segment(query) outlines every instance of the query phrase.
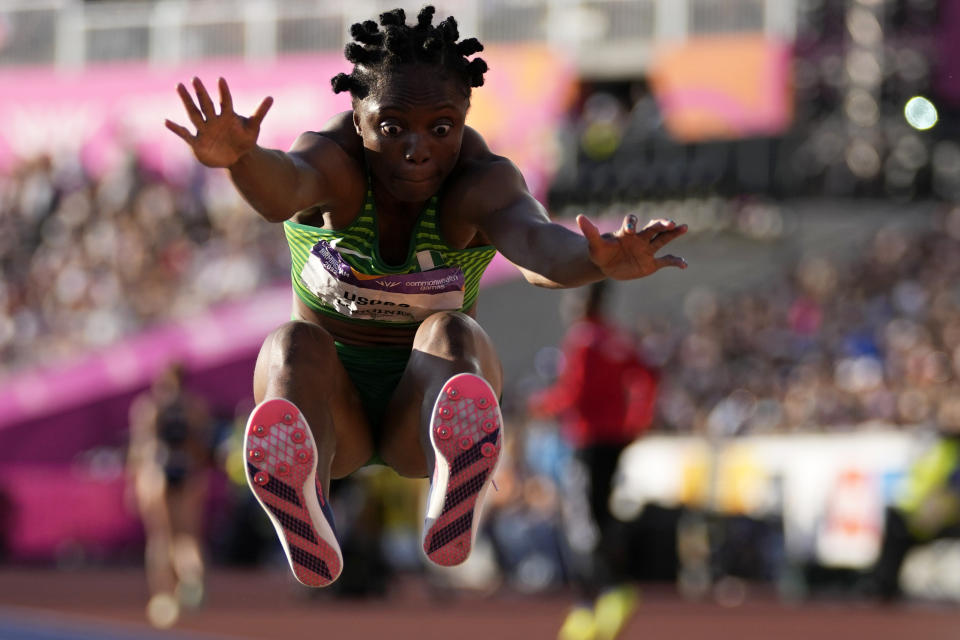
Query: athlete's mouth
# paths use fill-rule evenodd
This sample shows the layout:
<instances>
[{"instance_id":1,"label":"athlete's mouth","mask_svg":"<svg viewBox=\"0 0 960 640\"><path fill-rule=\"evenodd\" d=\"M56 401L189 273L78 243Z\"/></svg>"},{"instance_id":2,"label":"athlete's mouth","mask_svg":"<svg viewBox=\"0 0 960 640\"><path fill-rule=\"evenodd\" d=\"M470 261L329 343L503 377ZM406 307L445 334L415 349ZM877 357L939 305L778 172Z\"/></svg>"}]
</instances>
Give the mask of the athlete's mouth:
<instances>
[{"instance_id":1,"label":"athlete's mouth","mask_svg":"<svg viewBox=\"0 0 960 640\"><path fill-rule=\"evenodd\" d=\"M425 184L433 182L436 180L436 176L432 175L425 176L397 176L397 179L403 182L414 184Z\"/></svg>"}]
</instances>

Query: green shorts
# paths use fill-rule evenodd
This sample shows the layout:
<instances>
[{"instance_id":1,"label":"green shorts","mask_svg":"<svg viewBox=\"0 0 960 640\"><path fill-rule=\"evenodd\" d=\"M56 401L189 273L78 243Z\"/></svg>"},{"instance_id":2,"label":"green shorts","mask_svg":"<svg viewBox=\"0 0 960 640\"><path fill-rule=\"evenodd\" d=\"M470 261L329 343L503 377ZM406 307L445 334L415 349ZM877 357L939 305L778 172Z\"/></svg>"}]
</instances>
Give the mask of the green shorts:
<instances>
[{"instance_id":1,"label":"green shorts","mask_svg":"<svg viewBox=\"0 0 960 640\"><path fill-rule=\"evenodd\" d=\"M375 452L379 450L386 409L405 370L411 354L412 348L403 346L358 346L334 342L340 360L359 394L366 417L370 426ZM380 463L376 452L371 463Z\"/></svg>"}]
</instances>

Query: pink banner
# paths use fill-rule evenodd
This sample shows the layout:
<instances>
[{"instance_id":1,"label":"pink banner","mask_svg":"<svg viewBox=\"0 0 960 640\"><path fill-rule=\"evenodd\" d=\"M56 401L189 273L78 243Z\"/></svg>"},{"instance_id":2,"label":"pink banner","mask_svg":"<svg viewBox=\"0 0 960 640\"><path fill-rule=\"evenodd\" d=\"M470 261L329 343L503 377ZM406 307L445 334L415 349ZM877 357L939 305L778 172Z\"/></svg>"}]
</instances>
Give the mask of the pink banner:
<instances>
[{"instance_id":1,"label":"pink banner","mask_svg":"<svg viewBox=\"0 0 960 640\"><path fill-rule=\"evenodd\" d=\"M287 150L300 132L321 128L329 117L350 107L349 95L332 93L329 78L350 68L342 56L326 54L255 63L238 60L210 61L179 67L154 67L138 64L103 66L75 73L56 72L50 69L7 69L0 72L0 168L8 168L18 158L30 158L41 152L82 154L85 164L98 174L122 159L129 148L137 149L152 165L174 178L192 157L187 146L163 126L165 117L190 126L174 87L181 81L189 86L191 78L198 75L217 100L215 83L220 75L229 81L237 112L249 115L267 94L276 100L262 127L261 145ZM483 133L494 152L510 158L521 168L535 193L541 192L553 167L552 142L556 123L563 115L574 79L573 68L544 48L502 47L482 54L490 66L485 85L475 90L468 122Z\"/></svg>"},{"instance_id":2,"label":"pink banner","mask_svg":"<svg viewBox=\"0 0 960 640\"><path fill-rule=\"evenodd\" d=\"M6 465L0 472L6 501L0 508L0 521L4 526L4 544L9 555L20 560L60 558L67 560L76 554L99 556L123 547L141 544L142 530L138 516L124 508L124 477L98 478L84 471L59 465Z\"/></svg>"},{"instance_id":3,"label":"pink banner","mask_svg":"<svg viewBox=\"0 0 960 640\"><path fill-rule=\"evenodd\" d=\"M731 35L693 38L680 44L672 43L662 46L656 53L650 65L650 81L663 114L666 126L674 138L686 142L774 135L781 133L790 125L792 118L791 85L792 52L789 43L772 40L760 35Z\"/></svg>"}]
</instances>

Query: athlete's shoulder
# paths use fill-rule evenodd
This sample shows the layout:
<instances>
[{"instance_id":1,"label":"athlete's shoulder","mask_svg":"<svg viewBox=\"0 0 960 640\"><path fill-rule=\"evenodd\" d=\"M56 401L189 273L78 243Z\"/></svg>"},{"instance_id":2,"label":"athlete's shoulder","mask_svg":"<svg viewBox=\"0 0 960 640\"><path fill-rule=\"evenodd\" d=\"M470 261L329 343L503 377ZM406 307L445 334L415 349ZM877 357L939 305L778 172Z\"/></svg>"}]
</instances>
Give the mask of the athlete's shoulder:
<instances>
[{"instance_id":1,"label":"athlete's shoulder","mask_svg":"<svg viewBox=\"0 0 960 640\"><path fill-rule=\"evenodd\" d=\"M352 126L351 112L343 112L328 120L320 130L303 132L289 149L289 156L313 172L309 177L311 193L317 205L296 213L295 222L322 227L320 219L321 211L334 214L336 225L355 214L361 205L366 191L366 178L364 168L362 144Z\"/></svg>"},{"instance_id":2,"label":"athlete's shoulder","mask_svg":"<svg viewBox=\"0 0 960 640\"><path fill-rule=\"evenodd\" d=\"M363 151L363 145L362 140L356 129L353 119L353 110L341 112L330 118L318 134L337 144L347 154L355 158L361 158Z\"/></svg>"},{"instance_id":3,"label":"athlete's shoulder","mask_svg":"<svg viewBox=\"0 0 960 640\"><path fill-rule=\"evenodd\" d=\"M329 119L319 131L308 131L301 134L290 148L290 152L306 158L317 159L332 157L340 161L349 158L357 162L362 162L362 141L353 126L352 117L352 111L347 111L338 114Z\"/></svg>"},{"instance_id":4,"label":"athlete's shoulder","mask_svg":"<svg viewBox=\"0 0 960 640\"><path fill-rule=\"evenodd\" d=\"M507 158L491 151L482 136L469 127L465 133L458 165L445 186L445 193L440 207L455 209L461 218L479 224L492 213L500 210L516 201L528 192L524 179L518 168Z\"/></svg>"},{"instance_id":5,"label":"athlete's shoulder","mask_svg":"<svg viewBox=\"0 0 960 640\"><path fill-rule=\"evenodd\" d=\"M465 128L461 147L460 158L462 163L469 163L480 165L506 161L505 157L498 155L492 151L483 136L474 128L467 126Z\"/></svg>"},{"instance_id":6,"label":"athlete's shoulder","mask_svg":"<svg viewBox=\"0 0 960 640\"><path fill-rule=\"evenodd\" d=\"M512 183L521 185L523 181L520 171L509 158L497 154L490 149L482 135L470 126L465 130L456 177L457 182L464 187L484 188L490 183L495 183L502 187Z\"/></svg>"},{"instance_id":7,"label":"athlete's shoulder","mask_svg":"<svg viewBox=\"0 0 960 640\"><path fill-rule=\"evenodd\" d=\"M366 187L362 143L352 126L352 112L343 112L328 120L320 130L304 132L297 139L289 150L291 156L304 163L317 173L324 210L339 210L352 213L360 206Z\"/></svg>"}]
</instances>

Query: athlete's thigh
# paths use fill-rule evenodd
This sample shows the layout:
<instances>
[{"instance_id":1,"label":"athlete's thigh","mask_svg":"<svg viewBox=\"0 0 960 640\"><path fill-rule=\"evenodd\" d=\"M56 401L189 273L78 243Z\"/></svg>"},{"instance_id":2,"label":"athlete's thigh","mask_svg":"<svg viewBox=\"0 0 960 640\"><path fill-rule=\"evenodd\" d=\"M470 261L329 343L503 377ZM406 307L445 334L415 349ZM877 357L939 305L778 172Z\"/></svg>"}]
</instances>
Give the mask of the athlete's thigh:
<instances>
[{"instance_id":1,"label":"athlete's thigh","mask_svg":"<svg viewBox=\"0 0 960 640\"><path fill-rule=\"evenodd\" d=\"M164 477L162 469L159 465L150 462L141 464L134 475L134 490L137 507L145 529L153 533L169 532L170 526L169 514L165 498L167 491L166 481Z\"/></svg>"},{"instance_id":2,"label":"athlete's thigh","mask_svg":"<svg viewBox=\"0 0 960 640\"><path fill-rule=\"evenodd\" d=\"M428 470L424 453L429 447L424 426L432 405L428 401L438 393L444 382L457 373L470 372L484 376L499 397L502 389L502 368L491 339L475 320L460 313L438 313L427 319L418 330L408 364L389 404L385 421L381 457L400 474L411 477L427 476Z\"/></svg>"},{"instance_id":3,"label":"athlete's thigh","mask_svg":"<svg viewBox=\"0 0 960 640\"><path fill-rule=\"evenodd\" d=\"M283 325L268 336L260 350L254 374L254 394L257 404L270 397L283 397L294 403L301 410L318 440L318 446L324 446L323 435L317 432L331 425L335 434L335 450L330 476L337 478L348 475L368 462L373 453L371 431L358 393L354 384L339 358L332 337L320 326L310 323L295 321Z\"/></svg>"},{"instance_id":4,"label":"athlete's thigh","mask_svg":"<svg viewBox=\"0 0 960 640\"><path fill-rule=\"evenodd\" d=\"M205 469L195 469L184 480L182 485L176 490L168 491L166 499L170 520L171 529L174 534L185 534L197 536L202 533L203 517L209 489L209 475Z\"/></svg>"}]
</instances>

